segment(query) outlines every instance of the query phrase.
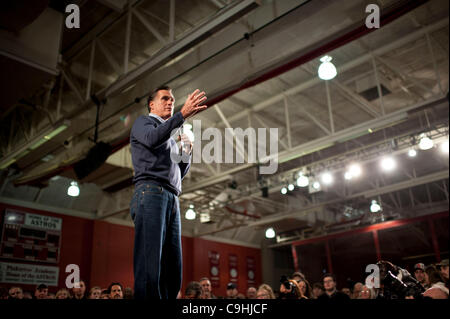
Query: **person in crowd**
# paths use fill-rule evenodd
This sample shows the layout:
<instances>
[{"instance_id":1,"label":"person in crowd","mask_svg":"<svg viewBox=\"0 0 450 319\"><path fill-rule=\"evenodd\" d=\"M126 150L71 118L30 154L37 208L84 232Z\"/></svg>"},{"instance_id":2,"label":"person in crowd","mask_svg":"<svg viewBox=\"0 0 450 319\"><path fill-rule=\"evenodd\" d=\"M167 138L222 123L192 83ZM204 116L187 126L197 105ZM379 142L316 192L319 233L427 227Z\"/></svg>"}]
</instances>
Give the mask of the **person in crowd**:
<instances>
[{"instance_id":1,"label":"person in crowd","mask_svg":"<svg viewBox=\"0 0 450 319\"><path fill-rule=\"evenodd\" d=\"M28 290L24 290L23 293L23 299L33 299L33 292Z\"/></svg>"},{"instance_id":2,"label":"person in crowd","mask_svg":"<svg viewBox=\"0 0 450 319\"><path fill-rule=\"evenodd\" d=\"M312 298L315 299L316 299L325 292L322 284L318 282L317 282L313 284L312 293Z\"/></svg>"},{"instance_id":3,"label":"person in crowd","mask_svg":"<svg viewBox=\"0 0 450 319\"><path fill-rule=\"evenodd\" d=\"M0 286L0 300L7 299L9 299L9 295L8 290L6 287Z\"/></svg>"},{"instance_id":4,"label":"person in crowd","mask_svg":"<svg viewBox=\"0 0 450 319\"><path fill-rule=\"evenodd\" d=\"M9 298L12 299L23 299L23 297L24 297L22 288L17 286L11 286L9 290Z\"/></svg>"},{"instance_id":5,"label":"person in crowd","mask_svg":"<svg viewBox=\"0 0 450 319\"><path fill-rule=\"evenodd\" d=\"M319 297L318 296L318 300L326 300L330 299L339 300L349 300L350 298L348 295L337 290L336 285L336 278L334 274L333 274L328 273L323 276L323 284L325 291L326 292Z\"/></svg>"},{"instance_id":6,"label":"person in crowd","mask_svg":"<svg viewBox=\"0 0 450 319\"><path fill-rule=\"evenodd\" d=\"M306 279L302 279L296 282L298 283L298 284L302 294L309 299L311 299L313 298L312 289L309 283Z\"/></svg>"},{"instance_id":7,"label":"person in crowd","mask_svg":"<svg viewBox=\"0 0 450 319\"><path fill-rule=\"evenodd\" d=\"M303 295L297 282L298 281L296 281L292 279L288 279L288 280L283 281L280 286L279 295L279 299L308 299L307 297Z\"/></svg>"},{"instance_id":8,"label":"person in crowd","mask_svg":"<svg viewBox=\"0 0 450 319\"><path fill-rule=\"evenodd\" d=\"M341 289L341 292L347 295L351 298L352 296L350 288L346 287L345 287Z\"/></svg>"},{"instance_id":9,"label":"person in crowd","mask_svg":"<svg viewBox=\"0 0 450 319\"><path fill-rule=\"evenodd\" d=\"M296 281L297 281L297 283L301 280L305 280L306 278L304 274L300 272L295 272L291 275L291 279L292 279Z\"/></svg>"},{"instance_id":10,"label":"person in crowd","mask_svg":"<svg viewBox=\"0 0 450 319\"><path fill-rule=\"evenodd\" d=\"M202 288L202 294L201 299L217 299L215 295L212 292L212 286L210 281L209 278L205 277L204 277L200 279L199 282Z\"/></svg>"},{"instance_id":11,"label":"person in crowd","mask_svg":"<svg viewBox=\"0 0 450 319\"><path fill-rule=\"evenodd\" d=\"M232 282L228 283L226 293L226 299L237 299L239 293L237 287L238 286L234 283L230 283Z\"/></svg>"},{"instance_id":12,"label":"person in crowd","mask_svg":"<svg viewBox=\"0 0 450 319\"><path fill-rule=\"evenodd\" d=\"M449 259L445 259L440 262L441 263L436 264L437 269L440 271L442 277L445 281L446 287L449 288Z\"/></svg>"},{"instance_id":13,"label":"person in crowd","mask_svg":"<svg viewBox=\"0 0 450 319\"><path fill-rule=\"evenodd\" d=\"M55 293L49 292L47 298L48 299L56 299L56 297Z\"/></svg>"},{"instance_id":14,"label":"person in crowd","mask_svg":"<svg viewBox=\"0 0 450 319\"><path fill-rule=\"evenodd\" d=\"M48 286L45 284L40 284L36 286L35 293L34 292L35 299L47 299L48 295Z\"/></svg>"},{"instance_id":15,"label":"person in crowd","mask_svg":"<svg viewBox=\"0 0 450 319\"><path fill-rule=\"evenodd\" d=\"M69 290L65 288L61 288L63 289L59 289L56 294L56 299L71 299L71 296Z\"/></svg>"},{"instance_id":16,"label":"person in crowd","mask_svg":"<svg viewBox=\"0 0 450 319\"><path fill-rule=\"evenodd\" d=\"M97 286L95 286L91 288L89 292L88 299L100 299L101 293L102 292L101 287Z\"/></svg>"},{"instance_id":17,"label":"person in crowd","mask_svg":"<svg viewBox=\"0 0 450 319\"><path fill-rule=\"evenodd\" d=\"M439 271L434 265L428 265L425 270L425 280L427 284L430 288L427 289L423 294L426 298L426 296L430 297L434 299L448 299L449 295L449 289L445 285L444 280Z\"/></svg>"},{"instance_id":18,"label":"person in crowd","mask_svg":"<svg viewBox=\"0 0 450 319\"><path fill-rule=\"evenodd\" d=\"M110 284L108 288L109 294L109 299L124 299L123 296L123 287L120 283L116 282L114 282Z\"/></svg>"},{"instance_id":19,"label":"person in crowd","mask_svg":"<svg viewBox=\"0 0 450 319\"><path fill-rule=\"evenodd\" d=\"M426 281L425 274L425 265L422 263L416 263L414 266L414 276L417 281L426 289L430 288L429 287Z\"/></svg>"},{"instance_id":20,"label":"person in crowd","mask_svg":"<svg viewBox=\"0 0 450 319\"><path fill-rule=\"evenodd\" d=\"M86 284L84 280L80 280L79 282L74 283L74 288L73 286L72 291L73 299L81 300L82 299L87 299L86 292Z\"/></svg>"},{"instance_id":21,"label":"person in crowd","mask_svg":"<svg viewBox=\"0 0 450 319\"><path fill-rule=\"evenodd\" d=\"M275 296L275 295L271 287L267 284L261 284L258 288L256 295L256 298L259 299L276 299Z\"/></svg>"},{"instance_id":22,"label":"person in crowd","mask_svg":"<svg viewBox=\"0 0 450 319\"><path fill-rule=\"evenodd\" d=\"M365 285L364 284L361 288L357 297L352 299L376 299L376 291L372 288L370 288Z\"/></svg>"},{"instance_id":23,"label":"person in crowd","mask_svg":"<svg viewBox=\"0 0 450 319\"><path fill-rule=\"evenodd\" d=\"M248 288L246 294L246 298L249 299L256 299L257 289L254 287L252 286Z\"/></svg>"},{"instance_id":24,"label":"person in crowd","mask_svg":"<svg viewBox=\"0 0 450 319\"><path fill-rule=\"evenodd\" d=\"M100 296L100 299L110 299L110 293L108 289L103 289Z\"/></svg>"},{"instance_id":25,"label":"person in crowd","mask_svg":"<svg viewBox=\"0 0 450 319\"><path fill-rule=\"evenodd\" d=\"M359 299L360 293L364 285L360 282L356 282L353 287L352 292L351 299Z\"/></svg>"},{"instance_id":26,"label":"person in crowd","mask_svg":"<svg viewBox=\"0 0 450 319\"><path fill-rule=\"evenodd\" d=\"M134 297L133 289L130 287L126 287L124 290L124 299L133 299Z\"/></svg>"},{"instance_id":27,"label":"person in crowd","mask_svg":"<svg viewBox=\"0 0 450 319\"><path fill-rule=\"evenodd\" d=\"M184 298L185 299L203 299L202 296L202 287L200 283L196 281L191 281L193 282L189 282L185 289Z\"/></svg>"}]
</instances>

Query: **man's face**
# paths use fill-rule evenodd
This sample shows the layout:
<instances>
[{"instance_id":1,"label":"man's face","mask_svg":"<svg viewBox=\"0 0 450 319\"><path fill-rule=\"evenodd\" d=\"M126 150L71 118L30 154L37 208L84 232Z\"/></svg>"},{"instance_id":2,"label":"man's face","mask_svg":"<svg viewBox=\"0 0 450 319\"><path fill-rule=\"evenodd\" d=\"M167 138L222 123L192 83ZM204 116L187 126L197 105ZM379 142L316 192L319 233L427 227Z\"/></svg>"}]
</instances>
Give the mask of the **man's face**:
<instances>
[{"instance_id":1,"label":"man's face","mask_svg":"<svg viewBox=\"0 0 450 319\"><path fill-rule=\"evenodd\" d=\"M250 299L254 299L256 298L256 294L257 292L256 288L252 287L250 287L249 289L248 287L247 294L247 298Z\"/></svg>"},{"instance_id":2,"label":"man's face","mask_svg":"<svg viewBox=\"0 0 450 319\"><path fill-rule=\"evenodd\" d=\"M111 288L110 294L110 298L113 299L123 299L123 293L121 287L118 285L113 285Z\"/></svg>"},{"instance_id":3,"label":"man's face","mask_svg":"<svg viewBox=\"0 0 450 319\"><path fill-rule=\"evenodd\" d=\"M414 275L417 280L418 281L422 284L425 283L426 280L424 271L420 269L416 269L414 272Z\"/></svg>"},{"instance_id":4,"label":"man's face","mask_svg":"<svg viewBox=\"0 0 450 319\"><path fill-rule=\"evenodd\" d=\"M209 280L204 280L200 282L202 289L202 294L204 295L208 295L211 293L212 289L211 284Z\"/></svg>"},{"instance_id":5,"label":"man's face","mask_svg":"<svg viewBox=\"0 0 450 319\"><path fill-rule=\"evenodd\" d=\"M448 280L449 278L449 266L441 266L440 271L441 275L445 278L444 279Z\"/></svg>"},{"instance_id":6,"label":"man's face","mask_svg":"<svg viewBox=\"0 0 450 319\"><path fill-rule=\"evenodd\" d=\"M173 114L175 99L171 91L167 90L159 90L156 95L154 99L149 104L151 112L152 113L159 116L163 119L166 120L172 116Z\"/></svg>"},{"instance_id":7,"label":"man's face","mask_svg":"<svg viewBox=\"0 0 450 319\"><path fill-rule=\"evenodd\" d=\"M23 292L21 288L17 287L13 287L9 290L9 294L11 298L16 299L23 299Z\"/></svg>"},{"instance_id":8,"label":"man's face","mask_svg":"<svg viewBox=\"0 0 450 319\"><path fill-rule=\"evenodd\" d=\"M35 292L35 297L38 299L47 299L48 293L48 288L45 288L41 289L37 289Z\"/></svg>"},{"instance_id":9,"label":"man's face","mask_svg":"<svg viewBox=\"0 0 450 319\"><path fill-rule=\"evenodd\" d=\"M236 288L232 288L234 289L227 289L226 293L227 295L227 297L236 297L238 294L238 292Z\"/></svg>"},{"instance_id":10,"label":"man's face","mask_svg":"<svg viewBox=\"0 0 450 319\"><path fill-rule=\"evenodd\" d=\"M323 279L323 283L325 291L333 291L335 289L336 285L336 284L332 277L326 277Z\"/></svg>"},{"instance_id":11,"label":"man's face","mask_svg":"<svg viewBox=\"0 0 450 319\"><path fill-rule=\"evenodd\" d=\"M351 292L349 288L342 288L341 292L342 292L348 295L349 296L351 296Z\"/></svg>"}]
</instances>

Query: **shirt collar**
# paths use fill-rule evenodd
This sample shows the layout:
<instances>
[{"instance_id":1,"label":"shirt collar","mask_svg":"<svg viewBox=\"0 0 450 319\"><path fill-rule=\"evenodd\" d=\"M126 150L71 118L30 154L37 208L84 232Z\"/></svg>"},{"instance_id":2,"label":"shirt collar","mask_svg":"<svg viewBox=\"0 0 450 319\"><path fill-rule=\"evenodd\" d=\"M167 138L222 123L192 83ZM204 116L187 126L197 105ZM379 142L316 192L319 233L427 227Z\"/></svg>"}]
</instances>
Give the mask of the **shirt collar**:
<instances>
[{"instance_id":1,"label":"shirt collar","mask_svg":"<svg viewBox=\"0 0 450 319\"><path fill-rule=\"evenodd\" d=\"M151 113L149 113L149 116L153 117L157 119L162 123L166 122L167 121L163 119L159 116L155 114Z\"/></svg>"}]
</instances>

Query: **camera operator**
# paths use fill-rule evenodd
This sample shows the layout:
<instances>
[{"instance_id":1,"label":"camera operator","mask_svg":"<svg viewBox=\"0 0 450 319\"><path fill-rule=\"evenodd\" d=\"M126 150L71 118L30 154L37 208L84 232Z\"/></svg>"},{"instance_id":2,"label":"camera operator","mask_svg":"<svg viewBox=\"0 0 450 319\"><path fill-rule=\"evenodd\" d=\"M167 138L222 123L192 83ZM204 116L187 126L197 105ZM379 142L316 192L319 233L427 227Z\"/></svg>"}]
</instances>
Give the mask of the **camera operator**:
<instances>
[{"instance_id":1,"label":"camera operator","mask_svg":"<svg viewBox=\"0 0 450 319\"><path fill-rule=\"evenodd\" d=\"M288 279L287 276L283 275L280 280L281 285L280 286L279 298L277 299L309 299L303 295L300 288L295 280Z\"/></svg>"},{"instance_id":2,"label":"camera operator","mask_svg":"<svg viewBox=\"0 0 450 319\"><path fill-rule=\"evenodd\" d=\"M377 299L419 299L424 298L422 294L425 290L421 284L406 270L396 266L387 261L379 261L377 264L380 270L380 290Z\"/></svg>"}]
</instances>

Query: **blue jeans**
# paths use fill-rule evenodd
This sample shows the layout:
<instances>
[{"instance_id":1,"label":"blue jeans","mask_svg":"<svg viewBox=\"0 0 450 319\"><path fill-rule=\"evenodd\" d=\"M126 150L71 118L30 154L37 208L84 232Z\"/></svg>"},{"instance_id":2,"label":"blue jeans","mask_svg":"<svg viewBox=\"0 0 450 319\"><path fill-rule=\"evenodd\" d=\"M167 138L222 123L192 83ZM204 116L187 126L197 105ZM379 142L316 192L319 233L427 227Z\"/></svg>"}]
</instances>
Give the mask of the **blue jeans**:
<instances>
[{"instance_id":1,"label":"blue jeans","mask_svg":"<svg viewBox=\"0 0 450 319\"><path fill-rule=\"evenodd\" d=\"M135 225L134 260L134 294L136 299L156 298L161 299L176 299L178 293L181 288L182 274L182 259L180 213L178 197L174 194L159 185L149 182L136 186L130 206L130 213Z\"/></svg>"}]
</instances>

